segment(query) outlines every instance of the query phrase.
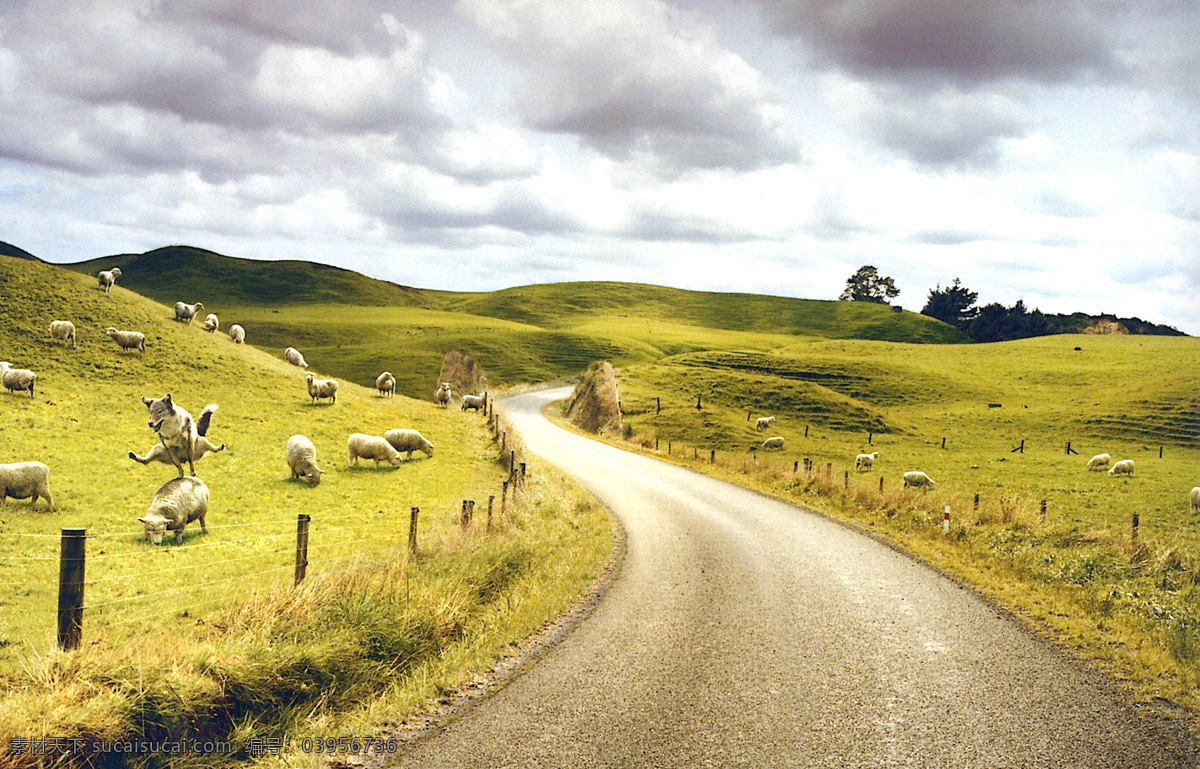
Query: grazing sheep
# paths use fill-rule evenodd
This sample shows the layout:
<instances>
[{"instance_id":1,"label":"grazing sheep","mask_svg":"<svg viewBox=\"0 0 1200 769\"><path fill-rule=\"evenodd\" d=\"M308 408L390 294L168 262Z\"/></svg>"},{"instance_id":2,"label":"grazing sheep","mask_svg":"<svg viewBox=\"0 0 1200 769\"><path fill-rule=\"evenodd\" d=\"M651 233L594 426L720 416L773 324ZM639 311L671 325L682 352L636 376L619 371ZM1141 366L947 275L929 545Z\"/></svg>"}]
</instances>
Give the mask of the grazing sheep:
<instances>
[{"instance_id":1,"label":"grazing sheep","mask_svg":"<svg viewBox=\"0 0 1200 769\"><path fill-rule=\"evenodd\" d=\"M32 370L13 368L11 362L0 362L0 382L9 392L23 391L28 390L31 400L34 396L34 390L37 376Z\"/></svg>"},{"instance_id":2,"label":"grazing sheep","mask_svg":"<svg viewBox=\"0 0 1200 769\"><path fill-rule=\"evenodd\" d=\"M380 460L386 461L395 466L399 466L400 462L399 453L384 438L357 433L349 435L347 446L349 463L357 465L357 459L360 457L374 460L376 469L378 469Z\"/></svg>"},{"instance_id":3,"label":"grazing sheep","mask_svg":"<svg viewBox=\"0 0 1200 769\"><path fill-rule=\"evenodd\" d=\"M433 455L434 449L433 444L426 439L415 429L400 428L386 431L384 437L389 444L399 452L406 452L406 459L411 459L414 451L419 450L425 453L429 456Z\"/></svg>"},{"instance_id":4,"label":"grazing sheep","mask_svg":"<svg viewBox=\"0 0 1200 769\"><path fill-rule=\"evenodd\" d=\"M203 330L212 333L219 329L219 317L212 313L209 313L203 323Z\"/></svg>"},{"instance_id":5,"label":"grazing sheep","mask_svg":"<svg viewBox=\"0 0 1200 769\"><path fill-rule=\"evenodd\" d=\"M76 348L76 331L73 322L62 320L54 320L50 325L49 329L52 339L65 341L69 340L73 349Z\"/></svg>"},{"instance_id":6,"label":"grazing sheep","mask_svg":"<svg viewBox=\"0 0 1200 769\"><path fill-rule=\"evenodd\" d=\"M452 396L451 387L449 382L441 382L434 394L434 401L439 405L444 407L448 405Z\"/></svg>"},{"instance_id":7,"label":"grazing sheep","mask_svg":"<svg viewBox=\"0 0 1200 769\"><path fill-rule=\"evenodd\" d=\"M464 395L461 401L461 410L464 411L470 409L472 409L477 411L483 408L485 404L484 396Z\"/></svg>"},{"instance_id":8,"label":"grazing sheep","mask_svg":"<svg viewBox=\"0 0 1200 769\"><path fill-rule=\"evenodd\" d=\"M1111 459L1110 455L1107 452L1102 454L1098 454L1089 459L1086 466L1088 470L1101 469L1108 467Z\"/></svg>"},{"instance_id":9,"label":"grazing sheep","mask_svg":"<svg viewBox=\"0 0 1200 769\"><path fill-rule=\"evenodd\" d=\"M864 470L872 468L875 460L879 458L879 452L873 452L869 454L859 454L856 456L855 465L856 470Z\"/></svg>"},{"instance_id":10,"label":"grazing sheep","mask_svg":"<svg viewBox=\"0 0 1200 769\"><path fill-rule=\"evenodd\" d=\"M137 520L143 523L145 534L155 546L160 544L167 529L173 531L175 542L180 543L185 525L195 520L199 520L201 530L207 532L205 520L209 498L209 490L202 480L192 477L178 477L163 484L155 493L146 515Z\"/></svg>"},{"instance_id":11,"label":"grazing sheep","mask_svg":"<svg viewBox=\"0 0 1200 769\"><path fill-rule=\"evenodd\" d=\"M329 398L332 403L336 403L336 396L338 388L338 382L333 379L317 379L311 372L306 375L307 390L314 404L319 398Z\"/></svg>"},{"instance_id":12,"label":"grazing sheep","mask_svg":"<svg viewBox=\"0 0 1200 769\"><path fill-rule=\"evenodd\" d=\"M115 267L110 270L98 272L98 288L108 293L115 284L116 279L121 275L121 271L119 267Z\"/></svg>"},{"instance_id":13,"label":"grazing sheep","mask_svg":"<svg viewBox=\"0 0 1200 769\"><path fill-rule=\"evenodd\" d=\"M393 397L395 389L395 378L390 372L384 371L378 377L376 381L376 386L381 396L388 397Z\"/></svg>"},{"instance_id":14,"label":"grazing sheep","mask_svg":"<svg viewBox=\"0 0 1200 769\"><path fill-rule=\"evenodd\" d=\"M122 350L131 349L137 349L143 356L145 352L145 335L140 332L125 330L118 330L113 327L106 328L106 334L115 341Z\"/></svg>"},{"instance_id":15,"label":"grazing sheep","mask_svg":"<svg viewBox=\"0 0 1200 769\"><path fill-rule=\"evenodd\" d=\"M923 472L919 471L908 471L903 474L903 484L905 488L910 487L921 487L930 488L935 485L933 480Z\"/></svg>"},{"instance_id":16,"label":"grazing sheep","mask_svg":"<svg viewBox=\"0 0 1200 769\"><path fill-rule=\"evenodd\" d=\"M1192 487L1190 494L1190 507L1192 512L1200 512L1200 487Z\"/></svg>"},{"instance_id":17,"label":"grazing sheep","mask_svg":"<svg viewBox=\"0 0 1200 769\"><path fill-rule=\"evenodd\" d=\"M199 302L194 304L189 304L179 301L174 304L175 320L189 324L199 311L204 309L203 304Z\"/></svg>"},{"instance_id":18,"label":"grazing sheep","mask_svg":"<svg viewBox=\"0 0 1200 769\"><path fill-rule=\"evenodd\" d=\"M201 412L200 416L195 422L195 435L192 440L191 461L196 462L208 454L226 450L226 444L214 445L206 436L207 430L210 426L212 417L218 408L217 404L210 404ZM128 457L144 465L154 462L176 466L182 474L182 464L189 459L182 437L174 442L170 454L162 442L153 445L143 458L132 451L128 452ZM181 407L174 406L174 411L186 413Z\"/></svg>"},{"instance_id":19,"label":"grazing sheep","mask_svg":"<svg viewBox=\"0 0 1200 769\"><path fill-rule=\"evenodd\" d=\"M287 347L284 352L284 360L288 363L295 366L303 368L307 368L307 364L302 354L293 347Z\"/></svg>"},{"instance_id":20,"label":"grazing sheep","mask_svg":"<svg viewBox=\"0 0 1200 769\"><path fill-rule=\"evenodd\" d=\"M8 496L17 499L30 498L30 508L34 506L39 496L45 498L51 511L55 510L55 504L48 483L49 467L41 462L28 461L9 464L0 464L0 502L4 502Z\"/></svg>"},{"instance_id":21,"label":"grazing sheep","mask_svg":"<svg viewBox=\"0 0 1200 769\"><path fill-rule=\"evenodd\" d=\"M760 417L756 419L755 428L758 432L767 429L775 420L775 416L769 416L767 417Z\"/></svg>"},{"instance_id":22,"label":"grazing sheep","mask_svg":"<svg viewBox=\"0 0 1200 769\"><path fill-rule=\"evenodd\" d=\"M784 438L781 436L775 436L769 438L762 442L761 447L764 449L783 449L784 445Z\"/></svg>"},{"instance_id":23,"label":"grazing sheep","mask_svg":"<svg viewBox=\"0 0 1200 769\"><path fill-rule=\"evenodd\" d=\"M1109 470L1107 475L1111 476L1125 475L1134 476L1134 461L1128 459L1117 461Z\"/></svg>"},{"instance_id":24,"label":"grazing sheep","mask_svg":"<svg viewBox=\"0 0 1200 769\"><path fill-rule=\"evenodd\" d=\"M244 343L245 337L245 330L240 324L233 324L229 330L230 337L235 344L240 344Z\"/></svg>"},{"instance_id":25,"label":"grazing sheep","mask_svg":"<svg viewBox=\"0 0 1200 769\"><path fill-rule=\"evenodd\" d=\"M316 464L316 448L310 439L303 435L296 434L290 437L285 445L285 452L292 479L306 478L311 488L319 485L322 471Z\"/></svg>"}]
</instances>

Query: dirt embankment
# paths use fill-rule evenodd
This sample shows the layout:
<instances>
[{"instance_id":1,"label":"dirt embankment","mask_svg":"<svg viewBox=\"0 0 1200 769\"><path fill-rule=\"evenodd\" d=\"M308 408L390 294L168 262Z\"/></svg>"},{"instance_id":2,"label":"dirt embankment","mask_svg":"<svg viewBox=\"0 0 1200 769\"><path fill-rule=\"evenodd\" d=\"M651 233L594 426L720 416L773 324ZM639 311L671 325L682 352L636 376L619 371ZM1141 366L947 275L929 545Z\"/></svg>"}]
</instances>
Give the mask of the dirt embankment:
<instances>
[{"instance_id":1,"label":"dirt embankment","mask_svg":"<svg viewBox=\"0 0 1200 769\"><path fill-rule=\"evenodd\" d=\"M608 361L602 361L591 365L583 374L576 387L566 414L571 421L582 429L594 433L619 431L621 427L621 417L618 394L613 367Z\"/></svg>"},{"instance_id":2,"label":"dirt embankment","mask_svg":"<svg viewBox=\"0 0 1200 769\"><path fill-rule=\"evenodd\" d=\"M458 398L465 394L480 394L487 390L488 386L487 376L474 359L455 350L451 350L445 353L437 383L449 382L454 397Z\"/></svg>"}]
</instances>

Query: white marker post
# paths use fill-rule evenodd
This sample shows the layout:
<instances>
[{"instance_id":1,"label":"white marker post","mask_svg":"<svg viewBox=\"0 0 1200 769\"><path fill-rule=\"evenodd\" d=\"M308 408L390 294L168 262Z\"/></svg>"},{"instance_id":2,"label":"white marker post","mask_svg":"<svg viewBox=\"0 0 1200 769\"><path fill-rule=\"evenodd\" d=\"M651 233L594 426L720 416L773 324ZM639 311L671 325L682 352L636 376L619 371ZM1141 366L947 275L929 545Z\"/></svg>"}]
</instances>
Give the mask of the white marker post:
<instances>
[{"instance_id":1,"label":"white marker post","mask_svg":"<svg viewBox=\"0 0 1200 769\"><path fill-rule=\"evenodd\" d=\"M948 534L950 529L950 506L946 506L944 510L943 525L943 530L945 534Z\"/></svg>"}]
</instances>

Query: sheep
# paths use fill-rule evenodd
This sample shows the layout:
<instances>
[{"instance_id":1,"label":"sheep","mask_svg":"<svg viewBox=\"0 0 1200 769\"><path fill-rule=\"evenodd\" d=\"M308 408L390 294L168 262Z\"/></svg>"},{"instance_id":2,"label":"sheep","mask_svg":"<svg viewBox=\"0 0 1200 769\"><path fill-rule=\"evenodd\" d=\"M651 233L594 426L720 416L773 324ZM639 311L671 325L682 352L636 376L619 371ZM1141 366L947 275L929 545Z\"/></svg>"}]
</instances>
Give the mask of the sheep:
<instances>
[{"instance_id":1,"label":"sheep","mask_svg":"<svg viewBox=\"0 0 1200 769\"><path fill-rule=\"evenodd\" d=\"M859 454L856 456L855 465L856 470L864 470L872 468L875 460L879 458L879 452L873 452L869 454Z\"/></svg>"},{"instance_id":2,"label":"sheep","mask_svg":"<svg viewBox=\"0 0 1200 769\"><path fill-rule=\"evenodd\" d=\"M302 354L293 347L287 347L284 352L284 360L288 363L295 366L303 368L307 368L307 364Z\"/></svg>"},{"instance_id":3,"label":"sheep","mask_svg":"<svg viewBox=\"0 0 1200 769\"><path fill-rule=\"evenodd\" d=\"M37 375L33 371L26 369L12 368L11 362L0 362L0 383L10 392L23 391L28 390L31 400L34 396L34 392Z\"/></svg>"},{"instance_id":4,"label":"sheep","mask_svg":"<svg viewBox=\"0 0 1200 769\"><path fill-rule=\"evenodd\" d=\"M203 323L203 330L212 333L219 329L219 317L212 313L209 313Z\"/></svg>"},{"instance_id":5,"label":"sheep","mask_svg":"<svg viewBox=\"0 0 1200 769\"><path fill-rule=\"evenodd\" d=\"M209 453L216 453L226 449L226 444L214 445L206 436L213 416L218 408L217 404L210 404L201 413L198 419L194 420L195 434L191 436L192 445L191 462L197 462ZM182 464L189 459L183 439L177 437L172 442L172 450L170 454L162 442L154 444L143 458L132 451L128 452L128 457L144 465L154 462L175 466L182 474ZM187 412L179 406L172 404L172 408L177 414L177 420L185 426L176 432L191 433L191 428L186 425L191 416L184 416ZM155 401L143 398L149 410ZM160 432L165 423L161 422L156 432Z\"/></svg>"},{"instance_id":6,"label":"sheep","mask_svg":"<svg viewBox=\"0 0 1200 769\"><path fill-rule=\"evenodd\" d=\"M316 448L310 439L303 435L298 434L290 437L285 446L285 452L292 479L306 478L311 488L319 485L322 471L316 464Z\"/></svg>"},{"instance_id":7,"label":"sheep","mask_svg":"<svg viewBox=\"0 0 1200 769\"><path fill-rule=\"evenodd\" d=\"M138 349L143 356L145 352L145 335L140 332L125 330L118 330L113 327L107 327L106 334L116 342L122 350L131 349Z\"/></svg>"},{"instance_id":8,"label":"sheep","mask_svg":"<svg viewBox=\"0 0 1200 769\"><path fill-rule=\"evenodd\" d=\"M73 349L76 348L76 331L73 322L62 320L54 320L50 325L49 330L52 339L65 341L69 340Z\"/></svg>"},{"instance_id":9,"label":"sheep","mask_svg":"<svg viewBox=\"0 0 1200 769\"><path fill-rule=\"evenodd\" d=\"M781 436L775 436L769 438L762 442L761 447L764 449L783 449L784 445L784 438Z\"/></svg>"},{"instance_id":10,"label":"sheep","mask_svg":"<svg viewBox=\"0 0 1200 769\"><path fill-rule=\"evenodd\" d=\"M208 487L199 478L183 476L172 479L161 486L154 494L146 515L137 519L144 527L144 532L153 544L160 545L167 529L173 531L176 544L181 541L184 528L190 522L198 519L202 531L207 532L205 520L209 498Z\"/></svg>"},{"instance_id":11,"label":"sheep","mask_svg":"<svg viewBox=\"0 0 1200 769\"><path fill-rule=\"evenodd\" d=\"M485 407L485 400L484 396L464 395L461 401L461 410L464 411L472 409L477 411Z\"/></svg>"},{"instance_id":12,"label":"sheep","mask_svg":"<svg viewBox=\"0 0 1200 769\"><path fill-rule=\"evenodd\" d=\"M1102 469L1108 467L1111 459L1110 455L1107 452L1102 454L1098 454L1089 459L1086 466L1087 470Z\"/></svg>"},{"instance_id":13,"label":"sheep","mask_svg":"<svg viewBox=\"0 0 1200 769\"><path fill-rule=\"evenodd\" d=\"M905 488L910 487L921 487L930 488L935 485L933 480L923 472L919 471L908 471L903 474L903 484Z\"/></svg>"},{"instance_id":14,"label":"sheep","mask_svg":"<svg viewBox=\"0 0 1200 769\"><path fill-rule=\"evenodd\" d=\"M441 382L434 394L434 401L439 405L444 407L448 405L451 399L452 395L451 387L449 382Z\"/></svg>"},{"instance_id":15,"label":"sheep","mask_svg":"<svg viewBox=\"0 0 1200 769\"><path fill-rule=\"evenodd\" d=\"M186 323L190 323L197 313L204 308L203 304L199 302L190 305L180 301L174 304L175 320Z\"/></svg>"},{"instance_id":16,"label":"sheep","mask_svg":"<svg viewBox=\"0 0 1200 769\"><path fill-rule=\"evenodd\" d=\"M1126 475L1130 476L1134 475L1134 460L1125 459L1117 462L1109 469L1108 474L1110 476Z\"/></svg>"},{"instance_id":17,"label":"sheep","mask_svg":"<svg viewBox=\"0 0 1200 769\"><path fill-rule=\"evenodd\" d=\"M317 379L311 372L306 375L307 390L314 404L319 398L329 398L332 403L336 403L336 396L338 388L338 382L333 379Z\"/></svg>"},{"instance_id":18,"label":"sheep","mask_svg":"<svg viewBox=\"0 0 1200 769\"><path fill-rule=\"evenodd\" d=\"M1192 487L1190 494L1190 507L1192 512L1200 512L1200 487Z\"/></svg>"},{"instance_id":19,"label":"sheep","mask_svg":"<svg viewBox=\"0 0 1200 769\"><path fill-rule=\"evenodd\" d=\"M98 288L106 293L110 292L117 278L122 274L119 267L115 267L110 270L102 271L98 272Z\"/></svg>"},{"instance_id":20,"label":"sheep","mask_svg":"<svg viewBox=\"0 0 1200 769\"><path fill-rule=\"evenodd\" d=\"M240 324L233 324L229 330L229 334L232 341L236 344L240 344L244 343L245 337L245 330Z\"/></svg>"},{"instance_id":21,"label":"sheep","mask_svg":"<svg viewBox=\"0 0 1200 769\"><path fill-rule=\"evenodd\" d=\"M406 459L411 459L414 451L419 450L423 452L428 456L433 456L434 448L433 444L426 439L415 429L400 428L386 431L383 436L389 444L399 452L406 452Z\"/></svg>"},{"instance_id":22,"label":"sheep","mask_svg":"<svg viewBox=\"0 0 1200 769\"><path fill-rule=\"evenodd\" d=\"M386 397L393 397L395 389L395 378L390 372L384 371L377 377L376 386L381 396Z\"/></svg>"},{"instance_id":23,"label":"sheep","mask_svg":"<svg viewBox=\"0 0 1200 769\"><path fill-rule=\"evenodd\" d=\"M43 463L34 461L28 461L9 464L0 464L0 503L5 502L7 497L18 499L30 498L30 508L34 506L39 496L45 498L51 511L55 511L55 505L48 483L49 467Z\"/></svg>"},{"instance_id":24,"label":"sheep","mask_svg":"<svg viewBox=\"0 0 1200 769\"><path fill-rule=\"evenodd\" d=\"M755 427L756 431L761 431L767 429L775 420L775 416L769 416L767 417L760 417L756 419Z\"/></svg>"},{"instance_id":25,"label":"sheep","mask_svg":"<svg viewBox=\"0 0 1200 769\"><path fill-rule=\"evenodd\" d=\"M386 461L395 466L399 466L400 462L399 453L384 438L357 433L352 433L347 440L348 462L357 466L357 459L360 457L374 460L376 469L378 469L380 460Z\"/></svg>"}]
</instances>

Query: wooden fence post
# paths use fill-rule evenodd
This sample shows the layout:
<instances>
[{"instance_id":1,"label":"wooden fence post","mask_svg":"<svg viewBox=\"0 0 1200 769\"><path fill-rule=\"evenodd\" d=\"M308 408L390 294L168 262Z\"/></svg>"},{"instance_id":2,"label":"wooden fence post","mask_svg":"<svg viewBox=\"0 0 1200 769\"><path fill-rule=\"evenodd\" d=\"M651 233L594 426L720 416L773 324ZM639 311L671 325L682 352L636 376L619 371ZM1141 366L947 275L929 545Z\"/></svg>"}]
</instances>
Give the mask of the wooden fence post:
<instances>
[{"instance_id":1,"label":"wooden fence post","mask_svg":"<svg viewBox=\"0 0 1200 769\"><path fill-rule=\"evenodd\" d=\"M81 642L82 630L84 585L86 529L61 529L60 572L58 604L57 641L62 650L72 650L78 648Z\"/></svg>"},{"instance_id":2,"label":"wooden fence post","mask_svg":"<svg viewBox=\"0 0 1200 769\"><path fill-rule=\"evenodd\" d=\"M805 433L804 437L807 439L809 436L809 427L807 424L805 428Z\"/></svg>"},{"instance_id":3,"label":"wooden fence post","mask_svg":"<svg viewBox=\"0 0 1200 769\"><path fill-rule=\"evenodd\" d=\"M661 413L661 399L660 397L656 397L656 415L660 413Z\"/></svg>"},{"instance_id":4,"label":"wooden fence post","mask_svg":"<svg viewBox=\"0 0 1200 769\"><path fill-rule=\"evenodd\" d=\"M847 469L844 473L844 488L848 490L849 480L849 472Z\"/></svg>"},{"instance_id":5,"label":"wooden fence post","mask_svg":"<svg viewBox=\"0 0 1200 769\"><path fill-rule=\"evenodd\" d=\"M412 507L410 515L410 523L408 540L409 553L416 554L418 549L417 536L417 528L419 509L418 507Z\"/></svg>"},{"instance_id":6,"label":"wooden fence post","mask_svg":"<svg viewBox=\"0 0 1200 769\"><path fill-rule=\"evenodd\" d=\"M710 464L715 463L715 449L711 450L710 451Z\"/></svg>"},{"instance_id":7,"label":"wooden fence post","mask_svg":"<svg viewBox=\"0 0 1200 769\"><path fill-rule=\"evenodd\" d=\"M980 495L977 493L974 494L973 507L974 511L978 511L979 507Z\"/></svg>"},{"instance_id":8,"label":"wooden fence post","mask_svg":"<svg viewBox=\"0 0 1200 769\"><path fill-rule=\"evenodd\" d=\"M495 495L489 495L488 502L487 516L486 531L491 532L493 528L493 507Z\"/></svg>"},{"instance_id":9,"label":"wooden fence post","mask_svg":"<svg viewBox=\"0 0 1200 769\"><path fill-rule=\"evenodd\" d=\"M697 410L701 410L702 407L701 402L701 395L699 394L698 393L696 407Z\"/></svg>"},{"instance_id":10,"label":"wooden fence post","mask_svg":"<svg viewBox=\"0 0 1200 769\"><path fill-rule=\"evenodd\" d=\"M1046 517L1047 509L1047 500L1041 500L1040 507L1040 518L1043 523Z\"/></svg>"},{"instance_id":11,"label":"wooden fence post","mask_svg":"<svg viewBox=\"0 0 1200 769\"><path fill-rule=\"evenodd\" d=\"M879 483L879 493L883 495L884 489L884 476L880 476Z\"/></svg>"},{"instance_id":12,"label":"wooden fence post","mask_svg":"<svg viewBox=\"0 0 1200 769\"><path fill-rule=\"evenodd\" d=\"M1138 540L1139 526L1139 514L1135 513L1132 516L1131 540L1133 544L1136 544Z\"/></svg>"},{"instance_id":13,"label":"wooden fence post","mask_svg":"<svg viewBox=\"0 0 1200 769\"><path fill-rule=\"evenodd\" d=\"M297 534L295 560L294 585L297 586L304 580L306 575L308 542L310 515L299 513L297 521Z\"/></svg>"},{"instance_id":14,"label":"wooden fence post","mask_svg":"<svg viewBox=\"0 0 1200 769\"><path fill-rule=\"evenodd\" d=\"M471 517L468 504L468 500L463 499L461 506L460 523L462 529L466 530L469 526Z\"/></svg>"}]
</instances>

